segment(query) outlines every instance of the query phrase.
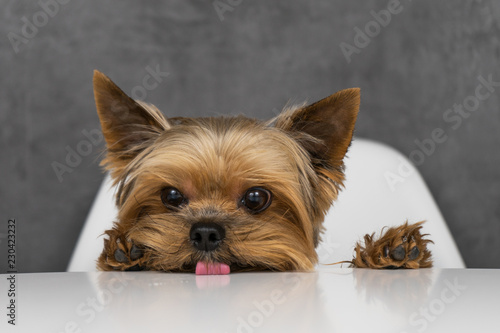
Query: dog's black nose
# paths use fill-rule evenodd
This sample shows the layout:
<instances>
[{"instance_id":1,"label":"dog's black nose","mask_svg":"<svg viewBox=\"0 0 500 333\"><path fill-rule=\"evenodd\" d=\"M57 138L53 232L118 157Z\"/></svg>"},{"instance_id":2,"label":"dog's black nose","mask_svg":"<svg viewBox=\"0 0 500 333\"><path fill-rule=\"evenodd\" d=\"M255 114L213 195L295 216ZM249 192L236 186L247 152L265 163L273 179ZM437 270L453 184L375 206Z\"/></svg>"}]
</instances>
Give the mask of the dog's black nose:
<instances>
[{"instance_id":1,"label":"dog's black nose","mask_svg":"<svg viewBox=\"0 0 500 333\"><path fill-rule=\"evenodd\" d=\"M225 229L220 225L216 223L210 222L199 222L192 225L190 232L190 239L194 247L202 251L212 251L216 249L221 243L225 236Z\"/></svg>"}]
</instances>

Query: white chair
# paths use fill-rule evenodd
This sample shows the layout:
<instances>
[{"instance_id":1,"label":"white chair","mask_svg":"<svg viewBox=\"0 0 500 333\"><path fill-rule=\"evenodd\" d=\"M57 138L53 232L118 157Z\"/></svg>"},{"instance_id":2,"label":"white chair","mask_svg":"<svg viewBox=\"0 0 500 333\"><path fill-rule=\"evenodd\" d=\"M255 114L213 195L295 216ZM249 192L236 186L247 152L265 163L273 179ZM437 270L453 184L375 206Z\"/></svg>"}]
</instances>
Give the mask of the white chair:
<instances>
[{"instance_id":1,"label":"white chair","mask_svg":"<svg viewBox=\"0 0 500 333\"><path fill-rule=\"evenodd\" d=\"M423 229L435 243L428 246L433 254L435 268L466 268L444 219L418 170L400 153L384 144L364 139L355 138L348 152L346 162L346 177L345 188L326 216L325 223L326 230L323 236L323 241L317 249L320 260L319 270L326 269L325 264L352 259L354 244L366 234L379 231L385 226L393 226L401 224L407 220L412 223L427 219ZM100 188L86 221L68 267L68 271L96 271L95 263L103 247L102 233L110 228L116 216L117 212L114 202L114 191L111 187L108 175Z\"/></svg>"}]
</instances>

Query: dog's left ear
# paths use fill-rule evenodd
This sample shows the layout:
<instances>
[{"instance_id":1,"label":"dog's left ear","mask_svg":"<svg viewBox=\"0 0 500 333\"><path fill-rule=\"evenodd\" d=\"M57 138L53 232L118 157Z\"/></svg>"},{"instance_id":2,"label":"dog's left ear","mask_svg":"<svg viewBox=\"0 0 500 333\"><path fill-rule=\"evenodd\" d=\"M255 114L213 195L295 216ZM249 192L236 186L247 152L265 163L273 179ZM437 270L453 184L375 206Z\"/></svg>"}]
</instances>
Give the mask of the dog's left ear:
<instances>
[{"instance_id":1,"label":"dog's left ear","mask_svg":"<svg viewBox=\"0 0 500 333\"><path fill-rule=\"evenodd\" d=\"M103 132L107 145L107 155L102 164L106 165L106 168L113 170L112 174L113 178L119 175L129 162L133 159L141 152L164 131L170 128L170 125L160 111L154 106L141 101L136 101L128 96L104 74L96 70L93 79L94 92L97 110Z\"/></svg>"},{"instance_id":2,"label":"dog's left ear","mask_svg":"<svg viewBox=\"0 0 500 333\"><path fill-rule=\"evenodd\" d=\"M360 88L352 88L340 91L330 96L310 105L298 109L286 110L279 115L276 120L275 126L292 134L295 139L306 149L315 165L327 166L337 168L343 165L342 161L346 153L351 142L359 108L360 102Z\"/></svg>"}]
</instances>

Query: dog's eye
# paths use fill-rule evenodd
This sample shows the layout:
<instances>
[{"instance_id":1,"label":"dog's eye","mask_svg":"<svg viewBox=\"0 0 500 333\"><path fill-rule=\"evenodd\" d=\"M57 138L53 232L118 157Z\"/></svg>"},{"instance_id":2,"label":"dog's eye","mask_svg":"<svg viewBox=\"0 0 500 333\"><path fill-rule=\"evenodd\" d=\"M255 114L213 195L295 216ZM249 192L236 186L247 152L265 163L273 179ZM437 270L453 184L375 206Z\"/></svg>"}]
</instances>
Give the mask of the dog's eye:
<instances>
[{"instance_id":1,"label":"dog's eye","mask_svg":"<svg viewBox=\"0 0 500 333\"><path fill-rule=\"evenodd\" d=\"M255 187L247 190L242 199L241 200L241 204L243 205L253 214L262 212L271 204L272 198L271 192L263 188Z\"/></svg>"},{"instance_id":2,"label":"dog's eye","mask_svg":"<svg viewBox=\"0 0 500 333\"><path fill-rule=\"evenodd\" d=\"M161 192L161 199L164 205L168 208L177 208L187 203L187 200L179 190L173 187L165 187Z\"/></svg>"}]
</instances>

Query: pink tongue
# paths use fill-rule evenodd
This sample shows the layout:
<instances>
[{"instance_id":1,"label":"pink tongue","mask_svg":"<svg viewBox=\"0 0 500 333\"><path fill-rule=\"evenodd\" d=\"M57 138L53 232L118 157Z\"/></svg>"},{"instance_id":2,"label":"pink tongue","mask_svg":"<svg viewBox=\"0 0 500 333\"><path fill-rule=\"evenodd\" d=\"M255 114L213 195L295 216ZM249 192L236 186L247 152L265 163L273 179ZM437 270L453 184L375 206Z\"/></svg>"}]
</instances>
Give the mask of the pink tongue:
<instances>
[{"instance_id":1,"label":"pink tongue","mask_svg":"<svg viewBox=\"0 0 500 333\"><path fill-rule=\"evenodd\" d=\"M221 263L207 263L201 261L197 263L196 270L196 275L226 275L230 273L230 268L227 264Z\"/></svg>"}]
</instances>

